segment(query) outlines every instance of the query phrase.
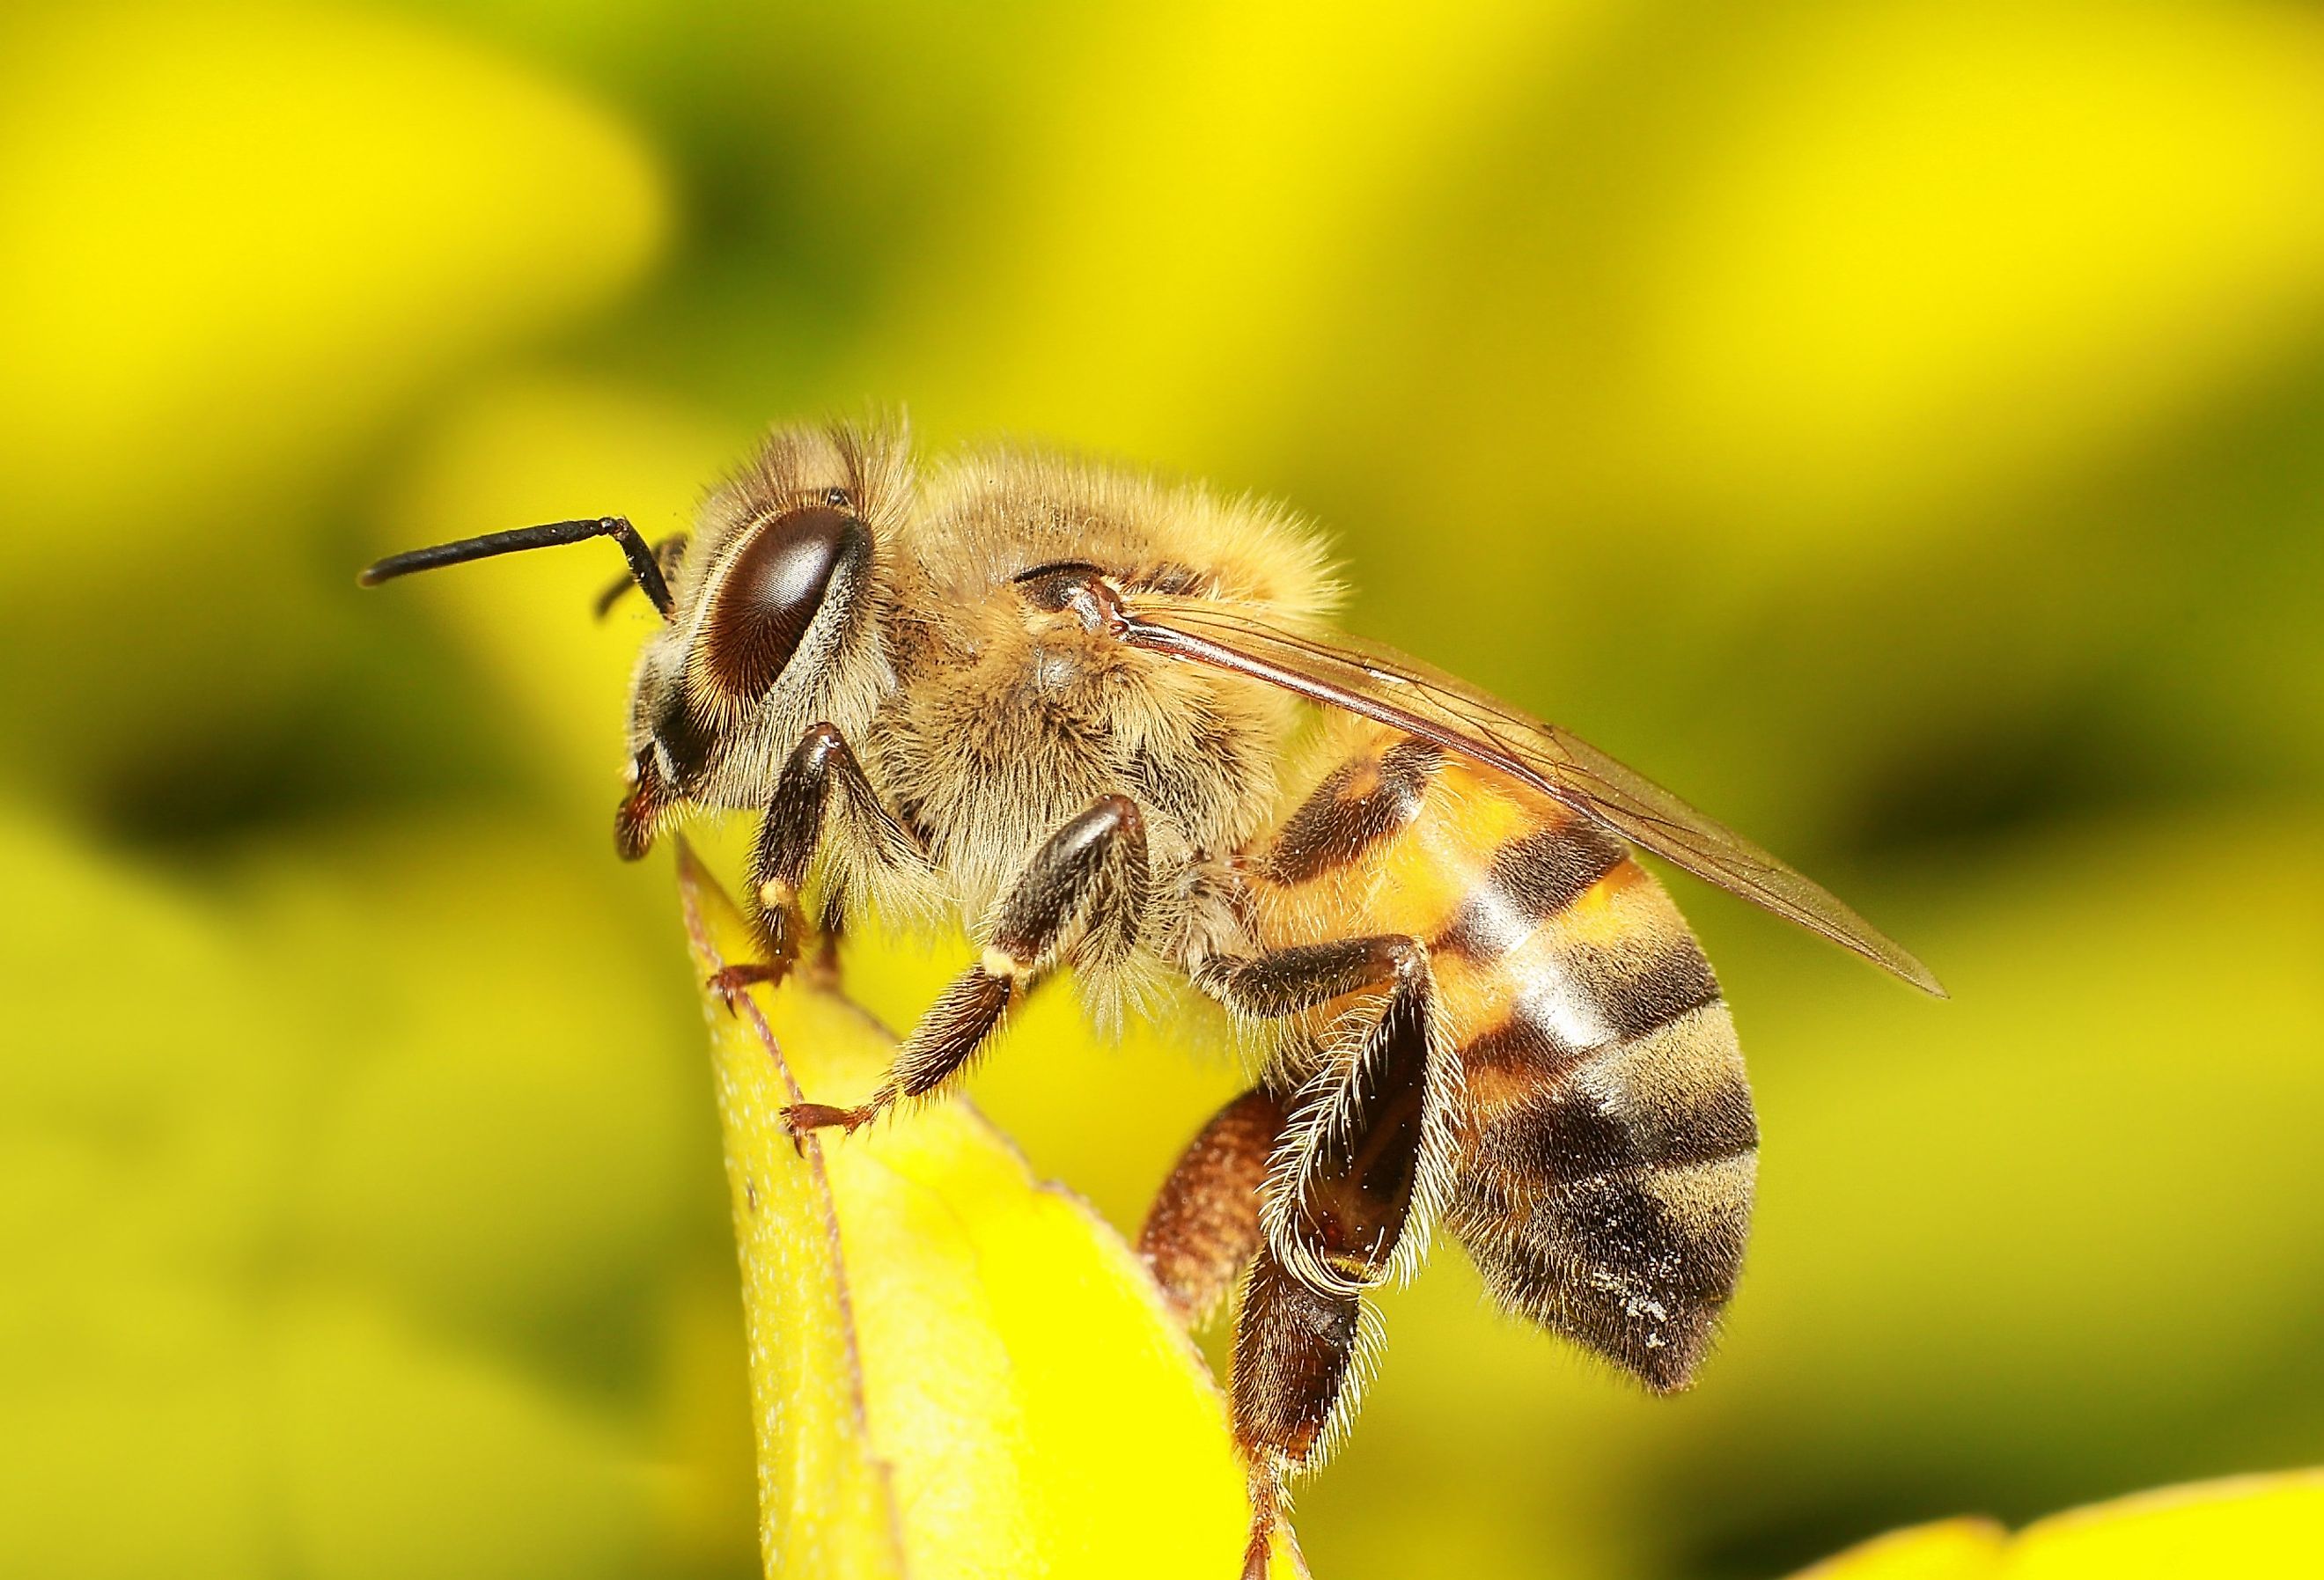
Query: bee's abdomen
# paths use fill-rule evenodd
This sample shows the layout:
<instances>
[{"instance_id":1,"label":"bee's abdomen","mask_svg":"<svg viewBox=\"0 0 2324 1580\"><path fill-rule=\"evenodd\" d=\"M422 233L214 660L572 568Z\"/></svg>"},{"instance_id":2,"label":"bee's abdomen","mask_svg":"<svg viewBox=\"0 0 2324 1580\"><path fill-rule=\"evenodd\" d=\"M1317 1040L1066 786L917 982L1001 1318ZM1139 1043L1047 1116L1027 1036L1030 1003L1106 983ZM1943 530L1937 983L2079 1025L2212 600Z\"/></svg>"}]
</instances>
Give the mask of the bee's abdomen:
<instances>
[{"instance_id":1,"label":"bee's abdomen","mask_svg":"<svg viewBox=\"0 0 2324 1580\"><path fill-rule=\"evenodd\" d=\"M1748 1232L1757 1140L1751 1099L1733 1025L1712 971L1673 902L1618 838L1552 800L1425 747L1385 734L1355 741L1350 766L1328 780L1285 827L1344 831L1329 862L1285 863L1268 876L1272 942L1396 931L1424 939L1436 981L1440 1041L1458 1055L1462 1083L1455 1123L1458 1153L1443 1194L1449 1220L1501 1303L1570 1336L1663 1390L1686 1382L1735 1284ZM1374 804L1331 817L1319 803L1335 787L1369 791ZM1383 830L1383 800L1399 815Z\"/></svg>"},{"instance_id":2,"label":"bee's abdomen","mask_svg":"<svg viewBox=\"0 0 2324 1580\"><path fill-rule=\"evenodd\" d=\"M1685 1385L1709 1343L1716 1317L1732 1292L1747 1240L1756 1160L1756 1126L1726 1007L1714 1002L1617 1048L1582 1058L1528 1097L1490 1096L1468 1103L1449 1218L1499 1300L1614 1361L1661 1391Z\"/></svg>"}]
</instances>

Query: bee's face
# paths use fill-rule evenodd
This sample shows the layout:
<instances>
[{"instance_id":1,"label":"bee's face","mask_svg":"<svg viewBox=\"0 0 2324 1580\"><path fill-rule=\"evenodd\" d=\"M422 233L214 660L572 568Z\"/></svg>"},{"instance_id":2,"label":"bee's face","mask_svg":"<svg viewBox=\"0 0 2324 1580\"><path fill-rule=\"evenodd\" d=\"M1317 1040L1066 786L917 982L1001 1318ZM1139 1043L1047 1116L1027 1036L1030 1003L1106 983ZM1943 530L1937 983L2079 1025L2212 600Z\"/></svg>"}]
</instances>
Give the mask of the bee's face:
<instances>
[{"instance_id":1,"label":"bee's face","mask_svg":"<svg viewBox=\"0 0 2324 1580\"><path fill-rule=\"evenodd\" d=\"M678 571L674 617L641 654L632 697L633 790L618 827L623 852L643 852L656 813L676 799L716 800L709 783L733 764L735 777L763 777L752 764L762 758L768 743L795 735L829 707L831 694L865 649L862 628L878 541L853 488L838 485L770 490L750 478L714 502L705 531Z\"/></svg>"}]
</instances>

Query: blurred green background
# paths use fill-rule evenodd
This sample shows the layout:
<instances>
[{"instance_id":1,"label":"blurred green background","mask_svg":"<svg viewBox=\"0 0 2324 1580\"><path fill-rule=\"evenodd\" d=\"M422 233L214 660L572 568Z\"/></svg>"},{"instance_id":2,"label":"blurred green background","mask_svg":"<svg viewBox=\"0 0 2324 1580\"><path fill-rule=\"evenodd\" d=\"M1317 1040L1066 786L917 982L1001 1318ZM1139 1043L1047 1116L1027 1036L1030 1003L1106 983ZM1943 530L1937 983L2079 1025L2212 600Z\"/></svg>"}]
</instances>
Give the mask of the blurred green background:
<instances>
[{"instance_id":1,"label":"blurred green background","mask_svg":"<svg viewBox=\"0 0 2324 1580\"><path fill-rule=\"evenodd\" d=\"M1692 1395L1655 1401L1489 1307L1457 1253L1386 1302L1391 1345L1350 1449L1299 1506L1318 1575L1760 1576L1911 1518L1973 1510L2015 1518L2163 1481L2324 1459L2324 7L2290 4L1939 0L1280 5L716 6L640 0L413 0L355 7L13 4L0 21L0 484L16 544L0 573L4 1035L0 1098L0 1572L32 1576L745 1576L755 1570L740 1330L706 1065L663 859L624 869L609 847L625 666L648 615L587 618L616 557L575 550L359 595L353 569L384 550L570 515L623 511L658 536L769 420L904 402L931 447L1006 430L1284 495L1332 528L1357 589L1351 621L1582 730L1825 879L1929 959L1956 996L1932 1004L1720 894L1679 885L1738 1005L1766 1129L1758 1235L1724 1347ZM1037 1004L973 1088L1035 1159L1128 1226L1186 1132L1235 1082L1217 1021L1198 1013L1093 1046L1060 1001ZM860 947L850 966L864 995L907 1020L957 950Z\"/></svg>"}]
</instances>

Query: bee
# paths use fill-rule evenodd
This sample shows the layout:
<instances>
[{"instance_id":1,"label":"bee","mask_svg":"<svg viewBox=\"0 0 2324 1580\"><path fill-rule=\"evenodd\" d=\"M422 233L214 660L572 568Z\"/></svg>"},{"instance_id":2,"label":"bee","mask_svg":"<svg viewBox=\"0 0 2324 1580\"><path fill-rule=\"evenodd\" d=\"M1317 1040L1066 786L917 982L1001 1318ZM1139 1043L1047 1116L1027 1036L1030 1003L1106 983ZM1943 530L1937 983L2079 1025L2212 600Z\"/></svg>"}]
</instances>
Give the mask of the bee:
<instances>
[{"instance_id":1,"label":"bee","mask_svg":"<svg viewBox=\"0 0 2324 1580\"><path fill-rule=\"evenodd\" d=\"M371 566L364 582L550 544L610 537L661 620L638 657L628 712L629 786L614 818L619 853L633 860L681 813L727 808L761 816L748 876L764 960L722 973L722 993L781 976L824 930L858 915L958 919L978 952L912 1029L878 1088L852 1105L805 1103L785 1111L793 1133L853 1130L947 1089L1038 983L1066 965L1093 1012L1111 1015L1162 975L1185 979L1261 1037L1258 1078L1199 1132L1158 1190L1139 1250L1182 1314L1204 1320L1240 1289L1231 1387L1233 1431L1251 1473L1257 1567L1293 1475L1318 1466L1345 1432L1376 1335L1368 1292L1416 1269L1438 1228L1463 1244L1496 1299L1664 1392L1690 1382L1735 1286L1750 1219L1758 1133L1732 1018L1711 965L1639 849L1822 935L1932 994L1942 991L1925 966L1812 882L1575 737L1401 653L1349 638L1328 623L1338 596L1317 534L1281 508L1041 452L984 448L923 467L899 426L844 423L777 430L704 505L691 536L653 549L622 517L559 522L416 550Z\"/></svg>"}]
</instances>

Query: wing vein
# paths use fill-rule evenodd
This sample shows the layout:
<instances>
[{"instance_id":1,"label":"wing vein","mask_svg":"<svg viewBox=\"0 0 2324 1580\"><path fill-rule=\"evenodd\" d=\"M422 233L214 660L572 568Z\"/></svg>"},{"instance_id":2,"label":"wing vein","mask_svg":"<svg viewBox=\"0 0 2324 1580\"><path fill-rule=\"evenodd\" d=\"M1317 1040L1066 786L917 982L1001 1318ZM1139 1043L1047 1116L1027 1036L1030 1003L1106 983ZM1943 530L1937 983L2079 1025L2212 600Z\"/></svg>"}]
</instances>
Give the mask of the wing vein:
<instances>
[{"instance_id":1,"label":"wing vein","mask_svg":"<svg viewBox=\"0 0 2324 1580\"><path fill-rule=\"evenodd\" d=\"M1396 650L1252 606L1188 597L1141 594L1125 603L1130 643L1189 661L1209 664L1399 728L1528 784L1654 855L1848 948L1925 991L1942 996L1943 989L1925 966L1837 898L1775 857L1585 742Z\"/></svg>"}]
</instances>

